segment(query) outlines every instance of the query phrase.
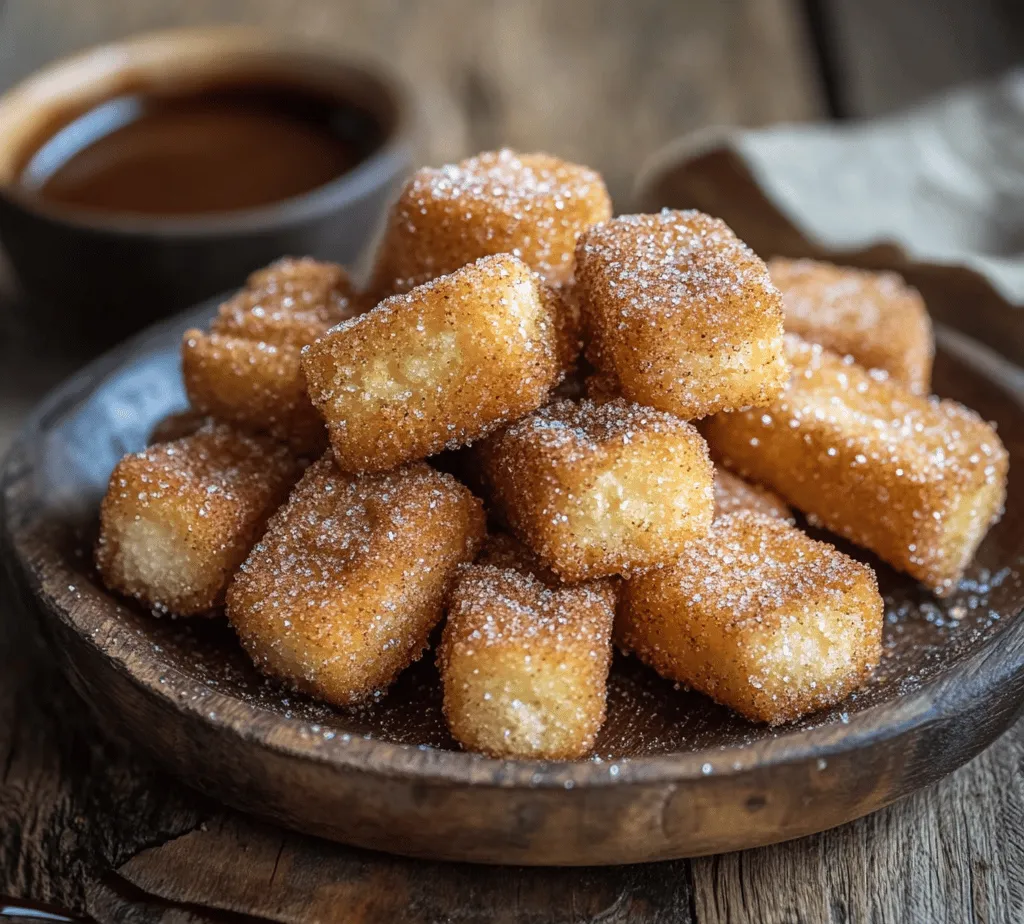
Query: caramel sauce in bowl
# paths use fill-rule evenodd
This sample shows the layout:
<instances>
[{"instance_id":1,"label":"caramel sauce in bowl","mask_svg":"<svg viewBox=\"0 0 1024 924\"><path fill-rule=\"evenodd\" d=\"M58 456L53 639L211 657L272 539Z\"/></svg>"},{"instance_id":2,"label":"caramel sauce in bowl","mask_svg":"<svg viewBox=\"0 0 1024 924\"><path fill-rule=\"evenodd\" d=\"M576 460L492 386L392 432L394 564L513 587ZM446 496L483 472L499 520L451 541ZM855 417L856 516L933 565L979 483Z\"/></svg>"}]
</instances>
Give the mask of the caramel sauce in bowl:
<instances>
[{"instance_id":1,"label":"caramel sauce in bowl","mask_svg":"<svg viewBox=\"0 0 1024 924\"><path fill-rule=\"evenodd\" d=\"M397 78L297 40L250 28L220 27L155 33L93 49L51 65L0 98L0 240L22 286L28 326L79 350L103 347L162 316L241 283L248 272L283 255L299 254L353 264L368 244L391 197L412 164L413 120L407 94Z\"/></svg>"},{"instance_id":2,"label":"caramel sauce in bowl","mask_svg":"<svg viewBox=\"0 0 1024 924\"><path fill-rule=\"evenodd\" d=\"M347 173L379 147L384 133L370 114L344 101L283 86L242 84L177 95L127 95L108 100L62 127L31 155L18 178L20 186L50 204L97 213L128 215L181 216L229 212L262 206L305 194Z\"/></svg>"}]
</instances>

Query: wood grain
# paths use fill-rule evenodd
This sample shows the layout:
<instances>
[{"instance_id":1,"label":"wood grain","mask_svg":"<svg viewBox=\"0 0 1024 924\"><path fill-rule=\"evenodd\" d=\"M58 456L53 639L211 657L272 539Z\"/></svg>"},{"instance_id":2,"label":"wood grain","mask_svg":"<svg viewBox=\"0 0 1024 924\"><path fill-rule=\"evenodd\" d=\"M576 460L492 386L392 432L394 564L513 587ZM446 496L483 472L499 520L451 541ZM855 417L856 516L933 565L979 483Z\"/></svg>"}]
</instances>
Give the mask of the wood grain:
<instances>
[{"instance_id":1,"label":"wood grain","mask_svg":"<svg viewBox=\"0 0 1024 924\"><path fill-rule=\"evenodd\" d=\"M33 642L11 625L9 605L0 599L0 894L52 902L103 921L168 922L283 920L289 894L317 894L339 880L361 884L344 904L322 909L326 920L404 920L470 922L501 914L529 921L787 922L1024 921L1024 722L951 778L864 820L791 844L698 860L589 872L474 868L398 860L287 835L220 810L147 766L121 745L109 744ZM707 120L757 123L819 114L819 96L793 9L786 3L675 3L657 47L688 51L660 60L591 64L580 37L570 37L569 63L540 62L533 50L517 52L522 66L563 80L546 94L531 83L526 115L512 116L519 99L495 89L495 77L516 63L492 60L495 41L474 48L480 28L438 39L425 12L415 21L399 0L368 4L255 0L134 0L12 0L0 5L0 88L60 53L143 28L203 21L272 21L319 36L368 52L401 57L428 99L425 156L434 161L501 140L599 159L621 201L637 165L662 141ZM860 59L858 80L875 80L874 90L850 92L859 114L896 104L885 83L915 81L911 58L919 28L912 23L897 53ZM583 13L582 38L601 30L600 4L571 3L569 13L538 12L525 2L471 4L462 3L520 24ZM624 14L609 20L604 45L639 43L641 34L661 30L656 0L641 3L643 31ZM838 1L856 13L863 6L861 38L842 46L854 56L867 39L885 42L885 28L870 10L894 5ZM1 412L8 427L23 411L27 391L19 372L0 383ZM224 885L243 878L252 852L282 857L239 898ZM944 68L961 68L960 49L936 55L929 89L938 89ZM21 362L35 392L64 372ZM600 67L609 75L597 84L611 96L582 94L582 78ZM751 54L748 36L766 22L765 54ZM713 31L746 17L757 27L725 35ZM611 153L594 154L596 140L612 137ZM916 16L935 17L929 4L914 3ZM183 872L179 859L186 845L192 858ZM958 42L963 29L944 30L950 41ZM562 35L544 37L544 54ZM227 895L238 914L221 912ZM637 116L638 99L652 112ZM980 5L955 4L962 13ZM447 0L433 9L461 6ZM390 870L378 878L377 862Z\"/></svg>"},{"instance_id":2,"label":"wood grain","mask_svg":"<svg viewBox=\"0 0 1024 924\"><path fill-rule=\"evenodd\" d=\"M932 95L969 82L994 77L1024 61L1024 6L1017 0L904 0L894 3L887 0L811 0L819 7L834 63L840 113L847 116L879 115L910 106Z\"/></svg>"},{"instance_id":3,"label":"wood grain","mask_svg":"<svg viewBox=\"0 0 1024 924\"><path fill-rule=\"evenodd\" d=\"M129 921L145 924L344 921L371 924L378 922L647 922L856 924L860 922L1010 922L1024 918L1024 722L977 759L941 783L870 817L794 843L704 859L618 868L569 870L485 868L391 858L283 832L213 806L105 740L24 628L6 618L0 626L0 894L51 903L102 922Z\"/></svg>"}]
</instances>

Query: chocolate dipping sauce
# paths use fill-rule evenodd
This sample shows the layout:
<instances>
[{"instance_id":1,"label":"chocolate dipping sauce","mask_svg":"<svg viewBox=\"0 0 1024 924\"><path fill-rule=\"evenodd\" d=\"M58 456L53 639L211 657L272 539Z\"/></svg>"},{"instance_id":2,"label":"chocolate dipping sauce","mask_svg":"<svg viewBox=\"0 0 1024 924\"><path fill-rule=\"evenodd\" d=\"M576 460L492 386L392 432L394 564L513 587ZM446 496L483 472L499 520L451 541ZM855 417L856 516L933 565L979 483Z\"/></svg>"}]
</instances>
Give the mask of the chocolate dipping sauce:
<instances>
[{"instance_id":1,"label":"chocolate dipping sauce","mask_svg":"<svg viewBox=\"0 0 1024 924\"><path fill-rule=\"evenodd\" d=\"M65 122L28 156L20 174L20 186L48 203L96 212L176 216L202 215L258 207L303 194L344 174L375 150L383 141L383 129L368 115L349 103L300 89L278 86L244 85L171 96L129 94L110 99Z\"/></svg>"}]
</instances>

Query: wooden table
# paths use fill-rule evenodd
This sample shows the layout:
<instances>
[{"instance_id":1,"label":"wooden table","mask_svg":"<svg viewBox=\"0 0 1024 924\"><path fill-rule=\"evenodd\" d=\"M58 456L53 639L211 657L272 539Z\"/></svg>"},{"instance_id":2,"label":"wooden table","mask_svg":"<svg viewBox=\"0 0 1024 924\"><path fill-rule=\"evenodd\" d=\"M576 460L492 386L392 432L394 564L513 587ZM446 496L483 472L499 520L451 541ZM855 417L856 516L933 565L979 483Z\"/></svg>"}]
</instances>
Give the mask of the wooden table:
<instances>
[{"instance_id":1,"label":"wooden table","mask_svg":"<svg viewBox=\"0 0 1024 924\"><path fill-rule=\"evenodd\" d=\"M341 847L259 824L209 803L142 761L126 745L107 739L54 670L32 627L6 597L0 600L0 894L108 922L360 921L365 922L582 921L705 922L1024 921L1024 723L943 783L869 818L795 843L709 858L636 867L569 870L486 868L412 861ZM501 143L551 150L601 167L619 204L628 204L632 176L647 154L680 133L711 123L748 124L873 113L898 107L953 81L996 71L1019 57L1024 37L1010 27L1021 18L1011 0L886 2L882 0L548 0L466 0L350 2L280 0L9 0L0 20L0 87L59 53L143 28L213 20L263 22L303 33L365 55L386 57L414 80L425 102L424 160L435 162ZM39 391L64 374L69 361L25 354L8 336L0 386L0 445ZM927 28L947 16L952 28Z\"/></svg>"}]
</instances>

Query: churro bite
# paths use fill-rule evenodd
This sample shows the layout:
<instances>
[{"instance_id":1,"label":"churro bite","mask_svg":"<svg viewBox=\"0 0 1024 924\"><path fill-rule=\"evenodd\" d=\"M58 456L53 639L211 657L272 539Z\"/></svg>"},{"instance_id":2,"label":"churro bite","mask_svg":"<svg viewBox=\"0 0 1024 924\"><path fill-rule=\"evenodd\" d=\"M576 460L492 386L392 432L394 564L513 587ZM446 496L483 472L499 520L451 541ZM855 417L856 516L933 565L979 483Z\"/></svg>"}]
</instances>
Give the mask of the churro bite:
<instances>
[{"instance_id":1,"label":"churro bite","mask_svg":"<svg viewBox=\"0 0 1024 924\"><path fill-rule=\"evenodd\" d=\"M484 153L438 169L422 168L408 181L392 211L378 254L371 290L382 296L409 290L485 256L509 252L519 258L547 282L558 286L572 280L576 239L584 229L611 216L611 200L598 172L545 154L521 154L505 149Z\"/></svg>"},{"instance_id":2,"label":"churro bite","mask_svg":"<svg viewBox=\"0 0 1024 924\"><path fill-rule=\"evenodd\" d=\"M616 642L669 679L686 684L756 722L779 725L840 701L863 684L880 659L884 605L872 570L823 542L815 541L787 522L743 511L719 518L707 538L693 543L675 565L643 573L624 582L616 625Z\"/></svg>"},{"instance_id":3,"label":"churro bite","mask_svg":"<svg viewBox=\"0 0 1024 924\"><path fill-rule=\"evenodd\" d=\"M772 284L765 264L720 220L696 211L663 211L657 214L621 216L585 231L578 244L576 279L589 343L587 356L600 371L616 380L624 398L690 419L769 401L784 387L787 371L782 345L782 298Z\"/></svg>"},{"instance_id":4,"label":"churro bite","mask_svg":"<svg viewBox=\"0 0 1024 924\"><path fill-rule=\"evenodd\" d=\"M1008 456L993 428L959 403L915 396L883 374L873 374L838 355L789 335L786 349L794 372L785 392L767 407L717 415L704 423L704 433L717 458L735 472L771 488L819 524L871 551L942 595L952 591L990 526L1000 517L1005 497Z\"/></svg>"},{"instance_id":5,"label":"churro bite","mask_svg":"<svg viewBox=\"0 0 1024 924\"><path fill-rule=\"evenodd\" d=\"M358 702L385 690L403 669L422 655L430 633L442 617L444 601L460 564L471 561L484 534L484 518L480 502L454 479L420 463L382 474L354 476L341 473L329 454L309 468L238 572L227 595L227 614L244 647L261 671L336 706Z\"/></svg>"},{"instance_id":6,"label":"churro bite","mask_svg":"<svg viewBox=\"0 0 1024 924\"><path fill-rule=\"evenodd\" d=\"M451 733L466 748L493 756L544 759L575 759L589 752L605 717L607 679L611 658L611 633L615 613L611 597L598 584L554 588L519 568L477 564L464 569L452 591L447 621L437 658L444 692L443 708Z\"/></svg>"},{"instance_id":7,"label":"churro bite","mask_svg":"<svg viewBox=\"0 0 1024 924\"><path fill-rule=\"evenodd\" d=\"M751 484L716 465L714 479L715 518L717 519L727 514L743 511L749 511L792 522L792 515L784 501L772 492L758 485Z\"/></svg>"},{"instance_id":8,"label":"churro bite","mask_svg":"<svg viewBox=\"0 0 1024 924\"><path fill-rule=\"evenodd\" d=\"M297 452L316 453L326 445L325 426L309 400L301 367L301 349L325 333L332 326L357 314L361 306L342 267L308 259L285 259L251 275L245 288L221 306L207 333L193 328L184 334L182 350L183 373L187 394L196 411L252 431L267 433L290 444Z\"/></svg>"},{"instance_id":9,"label":"churro bite","mask_svg":"<svg viewBox=\"0 0 1024 924\"><path fill-rule=\"evenodd\" d=\"M851 355L857 363L867 368L884 370L915 394L929 393L934 344L931 323L920 293L895 272L873 272L813 261L776 258L767 264L772 280L783 296L786 330L843 355Z\"/></svg>"},{"instance_id":10,"label":"churro bite","mask_svg":"<svg viewBox=\"0 0 1024 924\"><path fill-rule=\"evenodd\" d=\"M569 583L620 574L673 560L688 540L707 532L713 513L712 466L703 440L692 426L672 415L618 400L599 406L588 400L577 403L563 400L551 404L493 436L480 447L479 456L487 491L515 533L537 554L543 564Z\"/></svg>"},{"instance_id":11,"label":"churro bite","mask_svg":"<svg viewBox=\"0 0 1024 924\"><path fill-rule=\"evenodd\" d=\"M596 404L604 404L622 397L621 388L613 375L600 371L590 374L585 381L585 395Z\"/></svg>"},{"instance_id":12,"label":"churro bite","mask_svg":"<svg viewBox=\"0 0 1024 924\"><path fill-rule=\"evenodd\" d=\"M488 535L474 564L492 566L502 569L510 569L533 577L550 587L556 588L565 584L560 577L544 565L533 551L514 536L504 532L493 532Z\"/></svg>"},{"instance_id":13,"label":"churro bite","mask_svg":"<svg viewBox=\"0 0 1024 924\"><path fill-rule=\"evenodd\" d=\"M336 327L306 350L303 363L311 397L328 424L331 444L340 467L346 471L378 471L464 445L542 405L564 374L564 349L551 300L542 297L536 275L521 261L507 254L486 258L404 294L387 299L374 309Z\"/></svg>"},{"instance_id":14,"label":"churro bite","mask_svg":"<svg viewBox=\"0 0 1024 924\"><path fill-rule=\"evenodd\" d=\"M100 510L100 531L95 560L105 586L135 598L155 611L187 616L203 613L220 604L230 579L260 535L271 513L283 502L302 469L286 448L268 438L249 436L224 425L210 424L183 438L125 456L114 469Z\"/></svg>"},{"instance_id":15,"label":"churro bite","mask_svg":"<svg viewBox=\"0 0 1024 924\"><path fill-rule=\"evenodd\" d=\"M556 589L567 586L563 580L553 571L544 565L536 553L513 535L505 532L494 532L489 534L474 564L493 566L504 569L509 569L531 576L547 586ZM586 586L595 592L606 596L610 605L614 608L617 595L617 589L621 582L618 578L604 578L586 582Z\"/></svg>"},{"instance_id":16,"label":"churro bite","mask_svg":"<svg viewBox=\"0 0 1024 924\"><path fill-rule=\"evenodd\" d=\"M583 347L582 321L578 302L572 295L573 290L571 286L557 287L541 282L539 286L542 300L549 315L555 320L558 363L563 370L566 377L575 372Z\"/></svg>"},{"instance_id":17,"label":"churro bite","mask_svg":"<svg viewBox=\"0 0 1024 924\"><path fill-rule=\"evenodd\" d=\"M194 409L190 408L185 410L169 414L157 422L150 434L147 445L152 445L174 441L193 434L205 424L210 421L210 418Z\"/></svg>"}]
</instances>

